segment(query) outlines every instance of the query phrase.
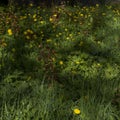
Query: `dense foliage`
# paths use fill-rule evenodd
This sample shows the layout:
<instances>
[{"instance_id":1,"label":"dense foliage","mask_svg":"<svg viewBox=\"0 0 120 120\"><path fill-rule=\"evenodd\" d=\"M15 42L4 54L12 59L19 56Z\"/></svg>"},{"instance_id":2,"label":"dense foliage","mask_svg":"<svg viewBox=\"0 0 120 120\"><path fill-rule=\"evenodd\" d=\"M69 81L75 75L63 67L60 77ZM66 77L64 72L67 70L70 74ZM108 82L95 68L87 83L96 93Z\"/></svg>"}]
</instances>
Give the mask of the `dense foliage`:
<instances>
[{"instance_id":1,"label":"dense foliage","mask_svg":"<svg viewBox=\"0 0 120 120\"><path fill-rule=\"evenodd\" d=\"M71 7L62 5L48 8L35 7L32 3L28 7L24 8L12 6L5 8L0 7L0 120L72 120L119 120L120 116L120 76L120 9L116 6L101 6L97 3L96 6L83 7L77 6Z\"/></svg>"}]
</instances>

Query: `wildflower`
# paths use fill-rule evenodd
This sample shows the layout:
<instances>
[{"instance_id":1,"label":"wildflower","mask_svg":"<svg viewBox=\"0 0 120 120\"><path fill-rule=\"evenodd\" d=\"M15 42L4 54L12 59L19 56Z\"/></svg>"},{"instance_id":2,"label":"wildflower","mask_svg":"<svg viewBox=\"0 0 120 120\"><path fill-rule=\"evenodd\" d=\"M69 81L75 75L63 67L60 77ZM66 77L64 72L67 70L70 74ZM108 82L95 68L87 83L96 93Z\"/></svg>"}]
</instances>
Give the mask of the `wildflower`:
<instances>
[{"instance_id":1,"label":"wildflower","mask_svg":"<svg viewBox=\"0 0 120 120\"><path fill-rule=\"evenodd\" d=\"M102 13L103 16L107 15L105 14L107 13Z\"/></svg>"},{"instance_id":2,"label":"wildflower","mask_svg":"<svg viewBox=\"0 0 120 120\"><path fill-rule=\"evenodd\" d=\"M60 61L59 64L62 65L63 65L63 61Z\"/></svg>"},{"instance_id":3,"label":"wildflower","mask_svg":"<svg viewBox=\"0 0 120 120\"><path fill-rule=\"evenodd\" d=\"M65 38L68 40L69 40L69 37Z\"/></svg>"},{"instance_id":4,"label":"wildflower","mask_svg":"<svg viewBox=\"0 0 120 120\"><path fill-rule=\"evenodd\" d=\"M8 29L7 33L8 31L8 35L12 36L11 35L13 34L11 29Z\"/></svg>"},{"instance_id":5,"label":"wildflower","mask_svg":"<svg viewBox=\"0 0 120 120\"><path fill-rule=\"evenodd\" d=\"M38 20L35 18L34 21L35 22Z\"/></svg>"},{"instance_id":6,"label":"wildflower","mask_svg":"<svg viewBox=\"0 0 120 120\"><path fill-rule=\"evenodd\" d=\"M57 14L55 14L52 16L57 17Z\"/></svg>"},{"instance_id":7,"label":"wildflower","mask_svg":"<svg viewBox=\"0 0 120 120\"><path fill-rule=\"evenodd\" d=\"M62 33L59 33L59 35L62 35Z\"/></svg>"},{"instance_id":8,"label":"wildflower","mask_svg":"<svg viewBox=\"0 0 120 120\"><path fill-rule=\"evenodd\" d=\"M32 7L33 5L34 4L30 3L29 6Z\"/></svg>"},{"instance_id":9,"label":"wildflower","mask_svg":"<svg viewBox=\"0 0 120 120\"><path fill-rule=\"evenodd\" d=\"M34 13L33 18L36 18L36 14L35 15Z\"/></svg>"},{"instance_id":10,"label":"wildflower","mask_svg":"<svg viewBox=\"0 0 120 120\"><path fill-rule=\"evenodd\" d=\"M96 4L96 7L99 7L99 4Z\"/></svg>"},{"instance_id":11,"label":"wildflower","mask_svg":"<svg viewBox=\"0 0 120 120\"><path fill-rule=\"evenodd\" d=\"M102 65L99 63L97 63L98 68L100 66Z\"/></svg>"},{"instance_id":12,"label":"wildflower","mask_svg":"<svg viewBox=\"0 0 120 120\"><path fill-rule=\"evenodd\" d=\"M80 62L78 61L76 61L76 64L80 64Z\"/></svg>"},{"instance_id":13,"label":"wildflower","mask_svg":"<svg viewBox=\"0 0 120 120\"><path fill-rule=\"evenodd\" d=\"M26 31L31 34L33 34L33 31L29 29Z\"/></svg>"},{"instance_id":14,"label":"wildflower","mask_svg":"<svg viewBox=\"0 0 120 120\"><path fill-rule=\"evenodd\" d=\"M76 113L77 115L81 113L81 111L80 110L76 108L76 109L73 110L75 115Z\"/></svg>"},{"instance_id":15,"label":"wildflower","mask_svg":"<svg viewBox=\"0 0 120 120\"><path fill-rule=\"evenodd\" d=\"M27 33L28 32L24 31L24 35L27 35Z\"/></svg>"},{"instance_id":16,"label":"wildflower","mask_svg":"<svg viewBox=\"0 0 120 120\"><path fill-rule=\"evenodd\" d=\"M53 63L55 60L54 56L52 59Z\"/></svg>"},{"instance_id":17,"label":"wildflower","mask_svg":"<svg viewBox=\"0 0 120 120\"><path fill-rule=\"evenodd\" d=\"M46 22L44 21L40 21L41 24L44 24Z\"/></svg>"},{"instance_id":18,"label":"wildflower","mask_svg":"<svg viewBox=\"0 0 120 120\"><path fill-rule=\"evenodd\" d=\"M101 42L99 41L96 42L99 44L101 44Z\"/></svg>"},{"instance_id":19,"label":"wildflower","mask_svg":"<svg viewBox=\"0 0 120 120\"><path fill-rule=\"evenodd\" d=\"M66 27L65 29L66 33L68 30Z\"/></svg>"},{"instance_id":20,"label":"wildflower","mask_svg":"<svg viewBox=\"0 0 120 120\"><path fill-rule=\"evenodd\" d=\"M28 36L26 36L26 39L30 39L30 37Z\"/></svg>"},{"instance_id":21,"label":"wildflower","mask_svg":"<svg viewBox=\"0 0 120 120\"><path fill-rule=\"evenodd\" d=\"M51 39L47 39L46 43L47 42L48 43L52 41Z\"/></svg>"},{"instance_id":22,"label":"wildflower","mask_svg":"<svg viewBox=\"0 0 120 120\"><path fill-rule=\"evenodd\" d=\"M81 14L79 15L82 17L85 15Z\"/></svg>"},{"instance_id":23,"label":"wildflower","mask_svg":"<svg viewBox=\"0 0 120 120\"><path fill-rule=\"evenodd\" d=\"M53 22L53 19L50 17L49 21L52 22Z\"/></svg>"}]
</instances>

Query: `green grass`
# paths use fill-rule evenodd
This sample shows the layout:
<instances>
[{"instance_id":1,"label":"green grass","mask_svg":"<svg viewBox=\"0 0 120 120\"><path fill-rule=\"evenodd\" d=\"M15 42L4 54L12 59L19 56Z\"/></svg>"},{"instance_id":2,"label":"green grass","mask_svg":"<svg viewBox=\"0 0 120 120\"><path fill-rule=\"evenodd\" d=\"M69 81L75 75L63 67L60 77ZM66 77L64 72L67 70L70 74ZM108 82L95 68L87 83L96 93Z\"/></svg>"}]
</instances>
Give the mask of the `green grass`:
<instances>
[{"instance_id":1,"label":"green grass","mask_svg":"<svg viewBox=\"0 0 120 120\"><path fill-rule=\"evenodd\" d=\"M57 6L50 8L44 8L31 6L25 8L17 7L1 8L0 15L0 120L72 120L120 120L120 60L120 33L119 35L120 27L120 9L116 6L101 6L97 5L90 7L84 7L76 6L72 7L68 6ZM81 112L77 114L73 111L78 108Z\"/></svg>"}]
</instances>

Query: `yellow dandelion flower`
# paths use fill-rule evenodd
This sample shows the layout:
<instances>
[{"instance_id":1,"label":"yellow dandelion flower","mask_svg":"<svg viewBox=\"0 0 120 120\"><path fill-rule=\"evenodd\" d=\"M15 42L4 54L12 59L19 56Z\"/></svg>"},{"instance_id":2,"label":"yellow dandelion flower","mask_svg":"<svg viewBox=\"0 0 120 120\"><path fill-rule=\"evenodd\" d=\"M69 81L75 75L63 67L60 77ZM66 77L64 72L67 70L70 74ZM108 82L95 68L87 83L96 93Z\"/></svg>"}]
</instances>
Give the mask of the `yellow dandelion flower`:
<instances>
[{"instance_id":1,"label":"yellow dandelion flower","mask_svg":"<svg viewBox=\"0 0 120 120\"><path fill-rule=\"evenodd\" d=\"M46 42L49 43L52 41L51 39L47 39Z\"/></svg>"},{"instance_id":2,"label":"yellow dandelion flower","mask_svg":"<svg viewBox=\"0 0 120 120\"><path fill-rule=\"evenodd\" d=\"M59 33L59 35L62 35L62 33Z\"/></svg>"},{"instance_id":3,"label":"yellow dandelion flower","mask_svg":"<svg viewBox=\"0 0 120 120\"><path fill-rule=\"evenodd\" d=\"M66 27L65 29L66 33L68 30Z\"/></svg>"},{"instance_id":4,"label":"yellow dandelion flower","mask_svg":"<svg viewBox=\"0 0 120 120\"><path fill-rule=\"evenodd\" d=\"M69 40L71 38L67 37L66 39Z\"/></svg>"},{"instance_id":5,"label":"yellow dandelion flower","mask_svg":"<svg viewBox=\"0 0 120 120\"><path fill-rule=\"evenodd\" d=\"M38 20L35 18L34 21L35 22Z\"/></svg>"},{"instance_id":6,"label":"yellow dandelion flower","mask_svg":"<svg viewBox=\"0 0 120 120\"><path fill-rule=\"evenodd\" d=\"M97 63L97 66L100 67L102 65L99 63Z\"/></svg>"},{"instance_id":7,"label":"yellow dandelion flower","mask_svg":"<svg viewBox=\"0 0 120 120\"><path fill-rule=\"evenodd\" d=\"M79 15L82 17L85 15L81 14Z\"/></svg>"},{"instance_id":8,"label":"yellow dandelion flower","mask_svg":"<svg viewBox=\"0 0 120 120\"><path fill-rule=\"evenodd\" d=\"M32 30L28 29L27 28L27 32L30 32Z\"/></svg>"},{"instance_id":9,"label":"yellow dandelion flower","mask_svg":"<svg viewBox=\"0 0 120 120\"><path fill-rule=\"evenodd\" d=\"M46 22L44 21L40 21L41 24L44 24Z\"/></svg>"},{"instance_id":10,"label":"yellow dandelion flower","mask_svg":"<svg viewBox=\"0 0 120 120\"><path fill-rule=\"evenodd\" d=\"M99 4L96 4L96 7L99 7Z\"/></svg>"},{"instance_id":11,"label":"yellow dandelion flower","mask_svg":"<svg viewBox=\"0 0 120 120\"><path fill-rule=\"evenodd\" d=\"M57 17L57 14L55 14L52 16Z\"/></svg>"},{"instance_id":12,"label":"yellow dandelion flower","mask_svg":"<svg viewBox=\"0 0 120 120\"><path fill-rule=\"evenodd\" d=\"M59 64L62 65L63 65L63 61L60 61Z\"/></svg>"},{"instance_id":13,"label":"yellow dandelion flower","mask_svg":"<svg viewBox=\"0 0 120 120\"><path fill-rule=\"evenodd\" d=\"M74 62L77 64L80 64L80 62L78 61Z\"/></svg>"},{"instance_id":14,"label":"yellow dandelion flower","mask_svg":"<svg viewBox=\"0 0 120 120\"><path fill-rule=\"evenodd\" d=\"M36 14L35 15L34 13L33 18L36 18Z\"/></svg>"},{"instance_id":15,"label":"yellow dandelion flower","mask_svg":"<svg viewBox=\"0 0 120 120\"><path fill-rule=\"evenodd\" d=\"M73 110L75 115L76 113L77 115L81 113L81 111L80 110L76 108L76 109Z\"/></svg>"},{"instance_id":16,"label":"yellow dandelion flower","mask_svg":"<svg viewBox=\"0 0 120 120\"><path fill-rule=\"evenodd\" d=\"M27 35L27 31L24 31L24 35Z\"/></svg>"},{"instance_id":17,"label":"yellow dandelion flower","mask_svg":"<svg viewBox=\"0 0 120 120\"><path fill-rule=\"evenodd\" d=\"M30 39L30 36L26 36L26 39Z\"/></svg>"},{"instance_id":18,"label":"yellow dandelion flower","mask_svg":"<svg viewBox=\"0 0 120 120\"><path fill-rule=\"evenodd\" d=\"M29 6L32 7L33 5L34 4L30 3Z\"/></svg>"},{"instance_id":19,"label":"yellow dandelion flower","mask_svg":"<svg viewBox=\"0 0 120 120\"><path fill-rule=\"evenodd\" d=\"M107 15L105 14L107 13L102 13L103 16Z\"/></svg>"},{"instance_id":20,"label":"yellow dandelion flower","mask_svg":"<svg viewBox=\"0 0 120 120\"><path fill-rule=\"evenodd\" d=\"M50 16L49 21L52 22L53 22L53 20Z\"/></svg>"},{"instance_id":21,"label":"yellow dandelion flower","mask_svg":"<svg viewBox=\"0 0 120 120\"><path fill-rule=\"evenodd\" d=\"M53 63L55 60L55 58L52 58Z\"/></svg>"},{"instance_id":22,"label":"yellow dandelion flower","mask_svg":"<svg viewBox=\"0 0 120 120\"><path fill-rule=\"evenodd\" d=\"M8 29L7 33L8 31L8 35L12 36L11 35L13 34L11 29Z\"/></svg>"}]
</instances>

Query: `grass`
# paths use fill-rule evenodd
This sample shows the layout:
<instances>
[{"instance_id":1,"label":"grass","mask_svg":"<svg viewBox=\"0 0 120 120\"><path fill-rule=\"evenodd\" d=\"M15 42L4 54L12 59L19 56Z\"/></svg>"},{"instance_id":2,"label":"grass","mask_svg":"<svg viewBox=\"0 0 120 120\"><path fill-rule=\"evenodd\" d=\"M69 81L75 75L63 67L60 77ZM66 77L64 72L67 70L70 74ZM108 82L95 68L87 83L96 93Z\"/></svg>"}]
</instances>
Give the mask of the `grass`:
<instances>
[{"instance_id":1,"label":"grass","mask_svg":"<svg viewBox=\"0 0 120 120\"><path fill-rule=\"evenodd\" d=\"M0 58L0 120L76 120L119 120L120 118L120 79L120 45L119 43L120 37L119 33L120 29L120 10L118 6L112 5L101 6L97 4L96 6L83 7L77 6L72 7L68 6L57 6L50 8L43 8L32 5L25 8L19 7L0 7ZM79 112L75 112L76 108Z\"/></svg>"}]
</instances>

